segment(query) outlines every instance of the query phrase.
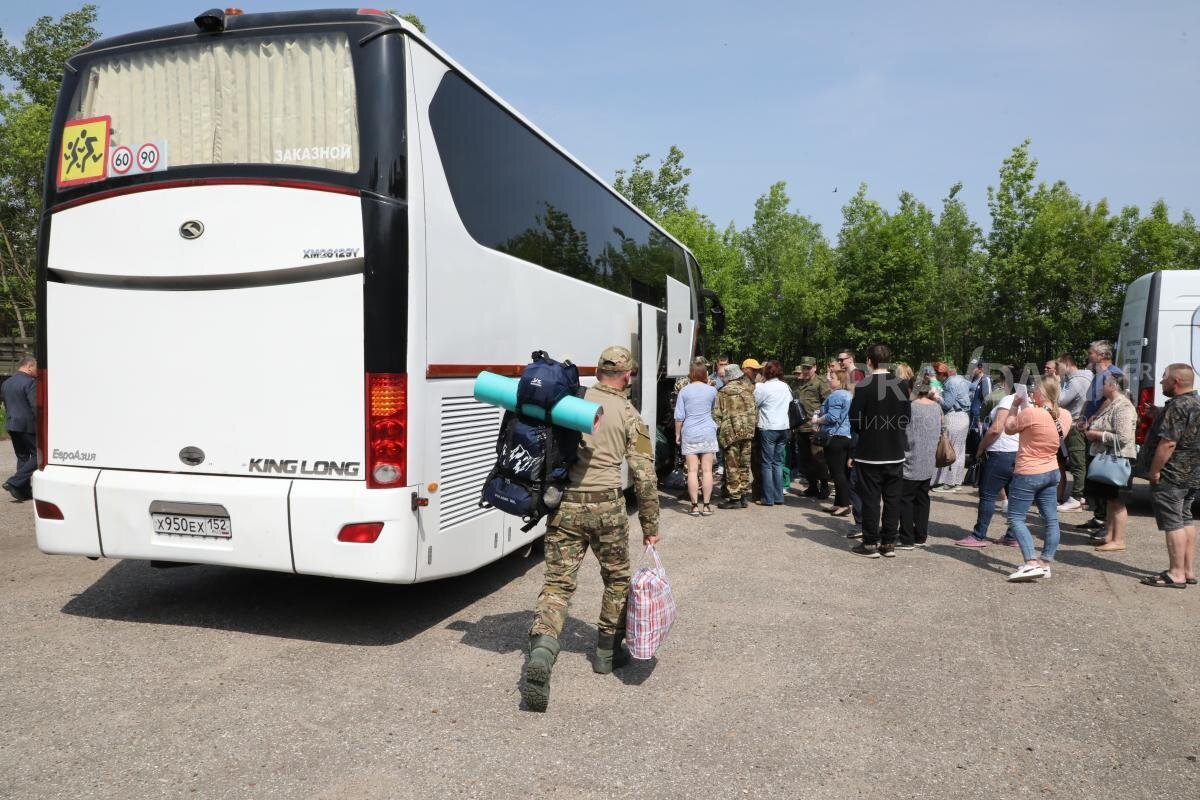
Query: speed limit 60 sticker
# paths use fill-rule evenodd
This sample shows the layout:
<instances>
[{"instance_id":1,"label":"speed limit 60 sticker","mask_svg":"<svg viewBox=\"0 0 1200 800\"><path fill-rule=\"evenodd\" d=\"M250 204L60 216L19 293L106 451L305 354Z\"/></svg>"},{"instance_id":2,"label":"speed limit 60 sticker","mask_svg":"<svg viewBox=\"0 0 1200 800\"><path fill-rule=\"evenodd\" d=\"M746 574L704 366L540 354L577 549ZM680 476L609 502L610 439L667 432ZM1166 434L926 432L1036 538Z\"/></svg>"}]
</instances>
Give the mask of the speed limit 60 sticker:
<instances>
[{"instance_id":1,"label":"speed limit 60 sticker","mask_svg":"<svg viewBox=\"0 0 1200 800\"><path fill-rule=\"evenodd\" d=\"M133 166L134 153L128 146L123 145L115 148L112 152L110 162L110 174L119 176L129 173Z\"/></svg>"}]
</instances>

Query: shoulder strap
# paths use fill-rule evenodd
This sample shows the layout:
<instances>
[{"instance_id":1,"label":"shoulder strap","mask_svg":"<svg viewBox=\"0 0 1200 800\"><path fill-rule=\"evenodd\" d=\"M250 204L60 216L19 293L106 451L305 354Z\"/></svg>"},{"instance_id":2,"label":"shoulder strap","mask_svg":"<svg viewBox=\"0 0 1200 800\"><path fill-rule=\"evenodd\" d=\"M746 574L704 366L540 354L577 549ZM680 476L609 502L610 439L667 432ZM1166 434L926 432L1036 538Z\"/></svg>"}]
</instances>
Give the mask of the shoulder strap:
<instances>
[{"instance_id":1,"label":"shoulder strap","mask_svg":"<svg viewBox=\"0 0 1200 800\"><path fill-rule=\"evenodd\" d=\"M1054 413L1052 409L1047 408L1046 411L1051 416L1061 441L1065 436L1065 434L1058 418Z\"/></svg>"}]
</instances>

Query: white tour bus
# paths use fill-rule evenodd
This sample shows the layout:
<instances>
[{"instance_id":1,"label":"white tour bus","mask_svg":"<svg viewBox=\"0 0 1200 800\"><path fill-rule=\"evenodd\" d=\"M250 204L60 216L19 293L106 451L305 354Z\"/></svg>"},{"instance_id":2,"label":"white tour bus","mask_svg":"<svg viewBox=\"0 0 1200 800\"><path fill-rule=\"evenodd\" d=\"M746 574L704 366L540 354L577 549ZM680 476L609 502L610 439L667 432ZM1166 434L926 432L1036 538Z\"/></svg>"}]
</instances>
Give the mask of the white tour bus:
<instances>
[{"instance_id":1,"label":"white tour bus","mask_svg":"<svg viewBox=\"0 0 1200 800\"><path fill-rule=\"evenodd\" d=\"M1172 363L1188 363L1200 371L1200 270L1164 270L1145 274L1132 281L1127 288L1116 352L1115 360L1129 378L1129 389L1138 409L1137 443L1141 446L1156 415L1165 403L1159 380L1166 366Z\"/></svg>"},{"instance_id":2,"label":"white tour bus","mask_svg":"<svg viewBox=\"0 0 1200 800\"><path fill-rule=\"evenodd\" d=\"M39 259L40 469L34 479L37 542L43 552L233 566L390 582L422 581L467 572L520 548L545 531L543 525L523 535L520 520L477 506L503 412L472 399L473 377L482 369L516 376L536 348L576 362L588 377L605 345L629 345L642 365L631 398L652 428L668 422L669 376L684 374L708 316L719 326L721 310L689 252L401 19L369 9L244 15L232 10L204 13L193 22L97 41L70 59L55 115Z\"/></svg>"}]
</instances>

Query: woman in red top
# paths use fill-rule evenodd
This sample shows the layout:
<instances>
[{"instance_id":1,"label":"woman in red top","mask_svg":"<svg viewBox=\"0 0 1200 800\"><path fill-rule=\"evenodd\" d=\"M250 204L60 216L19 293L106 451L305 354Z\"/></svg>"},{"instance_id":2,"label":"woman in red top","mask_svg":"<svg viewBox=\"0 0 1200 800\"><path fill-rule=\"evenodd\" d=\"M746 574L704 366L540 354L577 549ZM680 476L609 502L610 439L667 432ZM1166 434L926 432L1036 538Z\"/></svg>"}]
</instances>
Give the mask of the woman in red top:
<instances>
[{"instance_id":1,"label":"woman in red top","mask_svg":"<svg viewBox=\"0 0 1200 800\"><path fill-rule=\"evenodd\" d=\"M1008 525L1017 538L1025 563L1006 578L1012 582L1024 582L1052 576L1050 566L1059 544L1060 528L1057 513L1057 489L1059 478L1057 455L1063 438L1071 427L1071 414L1058 406L1060 386L1057 376L1043 376L1035 380L1028 393L1018 392L1012 410L1005 423L1005 432L1010 435L1020 434L1013 478L1008 488L1009 504L1007 514ZM1025 521L1030 507L1033 503L1037 504L1045 525L1044 544L1040 559L1036 555L1033 537Z\"/></svg>"}]
</instances>

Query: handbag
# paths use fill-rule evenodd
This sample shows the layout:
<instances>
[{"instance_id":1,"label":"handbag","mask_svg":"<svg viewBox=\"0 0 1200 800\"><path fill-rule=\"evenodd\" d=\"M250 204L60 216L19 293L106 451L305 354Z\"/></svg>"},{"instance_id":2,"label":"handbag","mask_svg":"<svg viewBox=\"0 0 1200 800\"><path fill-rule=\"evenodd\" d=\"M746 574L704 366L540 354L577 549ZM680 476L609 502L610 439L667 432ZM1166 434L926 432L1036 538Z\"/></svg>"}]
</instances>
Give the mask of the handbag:
<instances>
[{"instance_id":1,"label":"handbag","mask_svg":"<svg viewBox=\"0 0 1200 800\"><path fill-rule=\"evenodd\" d=\"M628 603L626 641L632 658L640 660L651 659L666 638L677 616L677 610L670 584L657 552L653 546L648 546L646 552L653 558L654 566L639 568L631 580Z\"/></svg>"},{"instance_id":2,"label":"handbag","mask_svg":"<svg viewBox=\"0 0 1200 800\"><path fill-rule=\"evenodd\" d=\"M803 410L798 401L793 399L789 402L788 413L789 428L795 429L801 427L806 422Z\"/></svg>"},{"instance_id":3,"label":"handbag","mask_svg":"<svg viewBox=\"0 0 1200 800\"><path fill-rule=\"evenodd\" d=\"M943 427L940 434L935 454L935 466L938 468L943 468L951 466L957 459L956 453L945 428Z\"/></svg>"},{"instance_id":4,"label":"handbag","mask_svg":"<svg viewBox=\"0 0 1200 800\"><path fill-rule=\"evenodd\" d=\"M1119 444L1119 438L1111 451L1106 451L1093 458L1087 468L1087 480L1103 484L1124 488L1129 484L1132 472L1132 466L1128 458L1116 455Z\"/></svg>"}]
</instances>

